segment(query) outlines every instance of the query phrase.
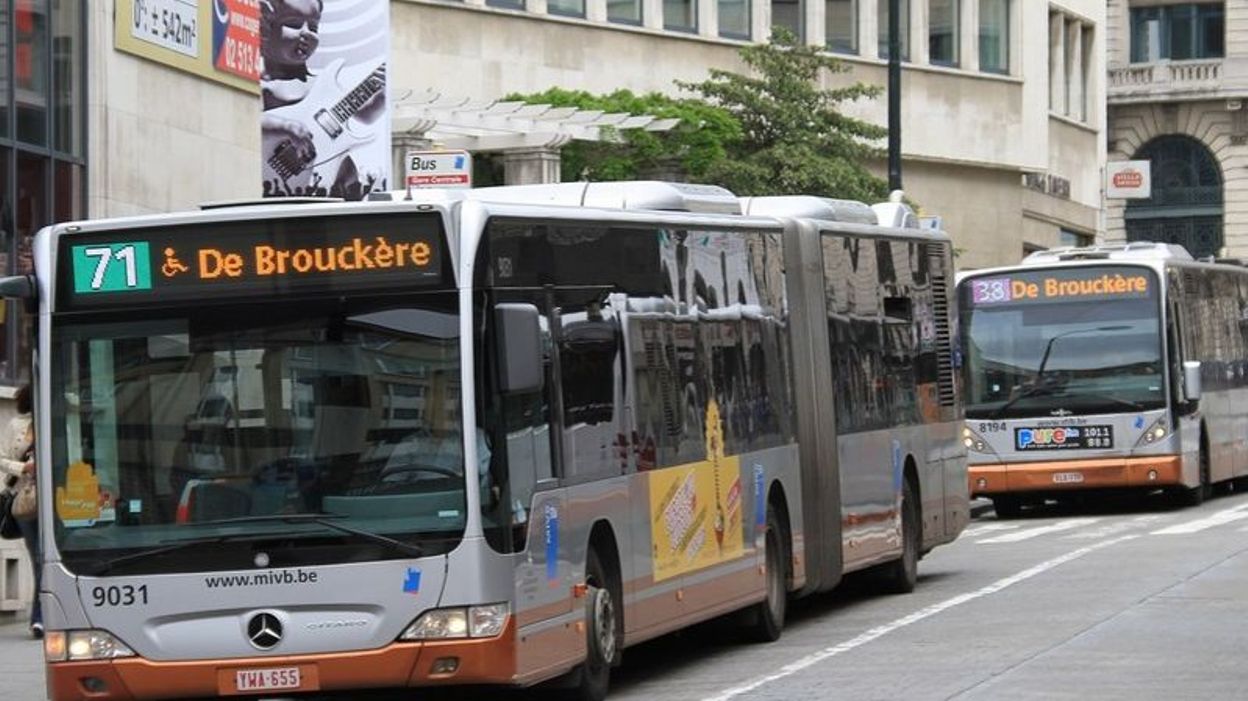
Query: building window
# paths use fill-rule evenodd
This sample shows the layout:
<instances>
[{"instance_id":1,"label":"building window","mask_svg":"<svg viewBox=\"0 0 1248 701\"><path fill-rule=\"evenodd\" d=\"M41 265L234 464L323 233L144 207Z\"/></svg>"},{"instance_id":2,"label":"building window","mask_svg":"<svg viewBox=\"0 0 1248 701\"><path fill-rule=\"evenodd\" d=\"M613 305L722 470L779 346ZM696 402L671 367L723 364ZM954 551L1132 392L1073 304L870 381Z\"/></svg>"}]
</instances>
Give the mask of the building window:
<instances>
[{"instance_id":1,"label":"building window","mask_svg":"<svg viewBox=\"0 0 1248 701\"><path fill-rule=\"evenodd\" d=\"M486 0L487 6L511 9L524 9L524 0Z\"/></svg>"},{"instance_id":2,"label":"building window","mask_svg":"<svg viewBox=\"0 0 1248 701\"><path fill-rule=\"evenodd\" d=\"M878 29L878 56L885 59L890 58L889 49L889 10L892 0L878 0L878 16L879 20ZM910 0L900 0L899 21L900 19L899 37L901 48L901 60L909 60L909 16Z\"/></svg>"},{"instance_id":3,"label":"building window","mask_svg":"<svg viewBox=\"0 0 1248 701\"><path fill-rule=\"evenodd\" d=\"M799 0L771 0L772 17L771 22L773 28L784 28L793 34L798 40L799 45L803 43L803 20L804 4Z\"/></svg>"},{"instance_id":4,"label":"building window","mask_svg":"<svg viewBox=\"0 0 1248 701\"><path fill-rule=\"evenodd\" d=\"M548 0L547 7L548 13L558 15L578 17L585 17L585 0Z\"/></svg>"},{"instance_id":5,"label":"building window","mask_svg":"<svg viewBox=\"0 0 1248 701\"><path fill-rule=\"evenodd\" d=\"M1090 235L1062 228L1059 231L1059 246L1066 247L1087 247L1092 245L1094 238Z\"/></svg>"},{"instance_id":6,"label":"building window","mask_svg":"<svg viewBox=\"0 0 1248 701\"><path fill-rule=\"evenodd\" d=\"M641 25L643 21L641 0L607 0L608 21L615 23Z\"/></svg>"},{"instance_id":7,"label":"building window","mask_svg":"<svg viewBox=\"0 0 1248 701\"><path fill-rule=\"evenodd\" d=\"M664 18L664 28L669 30L686 31L692 32L697 30L696 13L696 0L663 0Z\"/></svg>"},{"instance_id":8,"label":"building window","mask_svg":"<svg viewBox=\"0 0 1248 701\"><path fill-rule=\"evenodd\" d=\"M932 64L955 66L959 64L959 0L929 0L929 59Z\"/></svg>"},{"instance_id":9,"label":"building window","mask_svg":"<svg viewBox=\"0 0 1248 701\"><path fill-rule=\"evenodd\" d=\"M1008 73L1010 69L1009 62L1009 42L1010 0L980 0L979 11L979 45L980 69L987 72Z\"/></svg>"},{"instance_id":10,"label":"building window","mask_svg":"<svg viewBox=\"0 0 1248 701\"><path fill-rule=\"evenodd\" d=\"M1089 98L1094 31L1093 25L1069 17L1059 12L1049 14L1049 51L1050 111L1085 123L1090 115Z\"/></svg>"},{"instance_id":11,"label":"building window","mask_svg":"<svg viewBox=\"0 0 1248 701\"><path fill-rule=\"evenodd\" d=\"M1225 56L1225 11L1222 4L1188 4L1130 8L1131 40L1130 61L1135 62L1152 62L1166 59L1175 60L1221 58Z\"/></svg>"},{"instance_id":12,"label":"building window","mask_svg":"<svg viewBox=\"0 0 1248 701\"><path fill-rule=\"evenodd\" d=\"M858 17L857 6L858 0L825 0L825 21L826 43L827 47L830 51L855 54L858 52Z\"/></svg>"},{"instance_id":13,"label":"building window","mask_svg":"<svg viewBox=\"0 0 1248 701\"><path fill-rule=\"evenodd\" d=\"M85 217L85 73L86 3L39 0L0 0L0 276L29 273L33 271L32 238L40 228L56 222ZM29 379L31 325L33 321L15 302L0 302L0 383L11 384Z\"/></svg>"},{"instance_id":14,"label":"building window","mask_svg":"<svg viewBox=\"0 0 1248 701\"><path fill-rule=\"evenodd\" d=\"M718 29L720 36L729 38L750 39L750 0L718 0Z\"/></svg>"}]
</instances>

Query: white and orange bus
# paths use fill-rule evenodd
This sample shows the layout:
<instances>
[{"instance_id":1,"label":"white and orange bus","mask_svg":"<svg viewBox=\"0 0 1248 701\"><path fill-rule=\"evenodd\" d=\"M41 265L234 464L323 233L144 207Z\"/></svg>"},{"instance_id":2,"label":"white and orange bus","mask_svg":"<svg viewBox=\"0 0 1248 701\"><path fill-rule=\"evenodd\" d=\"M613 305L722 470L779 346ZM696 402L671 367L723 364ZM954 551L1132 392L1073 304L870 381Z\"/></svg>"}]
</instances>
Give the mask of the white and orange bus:
<instances>
[{"instance_id":1,"label":"white and orange bus","mask_svg":"<svg viewBox=\"0 0 1248 701\"><path fill-rule=\"evenodd\" d=\"M187 698L458 684L522 686L551 681L586 699L601 699L625 646L730 612L752 638L779 637L788 597L830 589L848 572L873 568L892 591L911 590L921 554L956 537L967 521L965 457L954 358L950 240L942 234L884 226L868 206L801 198L741 200L720 189L658 183L579 184L383 197L366 203L265 204L49 227L34 239L35 276L4 279L0 291L37 311L36 386L47 678L53 700Z\"/></svg>"},{"instance_id":2,"label":"white and orange bus","mask_svg":"<svg viewBox=\"0 0 1248 701\"><path fill-rule=\"evenodd\" d=\"M967 410L964 442L969 451L969 487L973 495L991 498L999 518L1017 517L1023 508L1050 499L1085 499L1105 491L1168 491L1182 503L1201 503L1216 486L1248 475L1248 267L1193 259L1180 246L1143 242L1124 245L1058 249L1031 254L1020 266L972 272L959 279Z\"/></svg>"}]
</instances>

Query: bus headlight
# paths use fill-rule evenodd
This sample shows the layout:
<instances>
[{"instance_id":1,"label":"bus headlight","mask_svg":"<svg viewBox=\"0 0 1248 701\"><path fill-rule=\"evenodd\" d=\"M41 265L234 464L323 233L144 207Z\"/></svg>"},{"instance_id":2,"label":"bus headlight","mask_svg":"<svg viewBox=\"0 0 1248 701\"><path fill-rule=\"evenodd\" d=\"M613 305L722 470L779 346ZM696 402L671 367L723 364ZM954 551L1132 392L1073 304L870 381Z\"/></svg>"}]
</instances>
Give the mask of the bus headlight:
<instances>
[{"instance_id":1,"label":"bus headlight","mask_svg":"<svg viewBox=\"0 0 1248 701\"><path fill-rule=\"evenodd\" d=\"M1137 442L1137 445L1146 445L1155 443L1165 438L1169 433L1166 423L1167 417L1164 415L1160 417L1145 431Z\"/></svg>"},{"instance_id":2,"label":"bus headlight","mask_svg":"<svg viewBox=\"0 0 1248 701\"><path fill-rule=\"evenodd\" d=\"M135 652L111 634L101 630L77 630L75 631L50 631L45 634L44 643L45 659L49 662L111 659L134 656Z\"/></svg>"},{"instance_id":3,"label":"bus headlight","mask_svg":"<svg viewBox=\"0 0 1248 701\"><path fill-rule=\"evenodd\" d=\"M438 609L427 611L419 616L399 637L403 640L420 640L462 638L481 638L497 636L502 632L510 612L510 606L506 603Z\"/></svg>"},{"instance_id":4,"label":"bus headlight","mask_svg":"<svg viewBox=\"0 0 1248 701\"><path fill-rule=\"evenodd\" d=\"M962 441L965 447L970 451L981 453L988 453L990 451L984 439L970 428L964 426L962 433Z\"/></svg>"}]
</instances>

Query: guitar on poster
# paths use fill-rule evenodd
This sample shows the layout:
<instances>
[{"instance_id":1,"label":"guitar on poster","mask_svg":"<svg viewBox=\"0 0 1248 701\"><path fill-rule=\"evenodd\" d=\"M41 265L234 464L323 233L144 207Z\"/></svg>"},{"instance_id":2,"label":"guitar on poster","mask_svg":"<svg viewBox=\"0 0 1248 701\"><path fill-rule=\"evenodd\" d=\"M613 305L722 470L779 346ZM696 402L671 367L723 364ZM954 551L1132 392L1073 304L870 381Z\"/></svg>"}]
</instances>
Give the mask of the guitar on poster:
<instances>
[{"instance_id":1,"label":"guitar on poster","mask_svg":"<svg viewBox=\"0 0 1248 701\"><path fill-rule=\"evenodd\" d=\"M353 84L344 61L340 59L330 64L325 71L309 78L310 86L301 98L294 96L289 104L264 110L265 126L262 134L263 178L266 183L279 183L288 194L313 185L313 174L357 148L376 139L376 129L360 119L362 112L371 109L377 99L384 99L386 65L382 62ZM299 125L308 139L294 139L287 129L268 128L273 123ZM283 98L279 91L275 90L278 100Z\"/></svg>"}]
</instances>

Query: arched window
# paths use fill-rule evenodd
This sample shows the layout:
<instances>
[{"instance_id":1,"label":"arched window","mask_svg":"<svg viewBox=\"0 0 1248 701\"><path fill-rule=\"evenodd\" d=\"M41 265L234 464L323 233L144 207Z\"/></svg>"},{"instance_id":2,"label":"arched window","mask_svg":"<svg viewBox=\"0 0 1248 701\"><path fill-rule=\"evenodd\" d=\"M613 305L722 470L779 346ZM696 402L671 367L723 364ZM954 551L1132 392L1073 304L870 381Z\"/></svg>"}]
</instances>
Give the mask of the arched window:
<instances>
[{"instance_id":1,"label":"arched window","mask_svg":"<svg viewBox=\"0 0 1248 701\"><path fill-rule=\"evenodd\" d=\"M1135 154L1134 159L1151 161L1152 196L1148 199L1130 201L1125 212L1127 241L1155 241L1182 245L1195 257L1219 254L1223 245L1222 206L1223 202L1222 179L1218 163L1207 147L1192 137L1180 135L1165 135L1149 141Z\"/></svg>"}]
</instances>

